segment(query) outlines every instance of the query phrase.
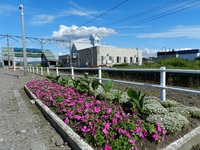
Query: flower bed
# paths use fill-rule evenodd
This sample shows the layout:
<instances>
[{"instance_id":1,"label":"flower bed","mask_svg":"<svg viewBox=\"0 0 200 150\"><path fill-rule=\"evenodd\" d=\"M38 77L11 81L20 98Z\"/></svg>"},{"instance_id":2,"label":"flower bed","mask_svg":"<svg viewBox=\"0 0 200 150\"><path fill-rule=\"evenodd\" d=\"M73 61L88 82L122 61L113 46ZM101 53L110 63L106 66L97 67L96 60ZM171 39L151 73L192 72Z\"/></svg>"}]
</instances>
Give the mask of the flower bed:
<instances>
[{"instance_id":1,"label":"flower bed","mask_svg":"<svg viewBox=\"0 0 200 150\"><path fill-rule=\"evenodd\" d=\"M125 88L123 91L112 89L114 83L111 79L103 84L105 85L99 83L96 77L90 78L87 74L82 78L74 80L69 76L65 78L60 78L60 76L55 77L49 76L47 80L40 80L27 83L27 86L36 96L39 99L52 110L68 125L88 143L95 149L150 149L152 150L163 147L180 137L188 133L187 130L196 125L198 126L200 115L200 109L194 106L190 107L175 101L170 100L162 101L155 97L147 97L140 94L140 91L136 91L130 88ZM194 126L194 121L196 122Z\"/></svg>"},{"instance_id":2,"label":"flower bed","mask_svg":"<svg viewBox=\"0 0 200 150\"><path fill-rule=\"evenodd\" d=\"M157 143L162 141L163 143L166 131L162 129L159 122L153 123L154 122L149 122L141 118L135 113L125 113L122 108L120 104L113 104L112 101L105 101L96 99L95 97L80 93L71 88L68 88L51 82L47 80L42 81L40 80L28 82L27 86L36 96L39 99L61 117L66 124L67 124L76 132L88 143L95 148L114 149L130 149L137 150L136 142L140 139L146 138L145 139L153 141Z\"/></svg>"}]
</instances>

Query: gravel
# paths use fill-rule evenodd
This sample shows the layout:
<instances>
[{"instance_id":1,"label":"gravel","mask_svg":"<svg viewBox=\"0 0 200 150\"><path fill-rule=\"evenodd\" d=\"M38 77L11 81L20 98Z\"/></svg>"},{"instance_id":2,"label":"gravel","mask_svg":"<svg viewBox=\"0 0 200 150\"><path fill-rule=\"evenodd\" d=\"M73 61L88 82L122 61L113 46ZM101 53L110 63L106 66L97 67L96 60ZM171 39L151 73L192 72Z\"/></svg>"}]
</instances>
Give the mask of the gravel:
<instances>
[{"instance_id":1,"label":"gravel","mask_svg":"<svg viewBox=\"0 0 200 150\"><path fill-rule=\"evenodd\" d=\"M40 79L44 79L43 77L35 74L29 73L25 76L23 71L13 71L5 69L0 68L0 117L0 150L69 150L71 149L68 145L54 129L44 117L35 105L31 103L25 92L23 91L23 87L28 81Z\"/></svg>"}]
</instances>

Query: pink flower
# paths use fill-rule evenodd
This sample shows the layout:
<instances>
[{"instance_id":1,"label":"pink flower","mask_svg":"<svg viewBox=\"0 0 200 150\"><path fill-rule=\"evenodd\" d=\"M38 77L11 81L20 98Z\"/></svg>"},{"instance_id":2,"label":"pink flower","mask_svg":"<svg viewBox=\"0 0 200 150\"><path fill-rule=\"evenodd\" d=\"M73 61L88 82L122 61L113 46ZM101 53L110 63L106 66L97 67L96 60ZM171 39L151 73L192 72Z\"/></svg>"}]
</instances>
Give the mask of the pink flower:
<instances>
[{"instance_id":1,"label":"pink flower","mask_svg":"<svg viewBox=\"0 0 200 150\"><path fill-rule=\"evenodd\" d=\"M135 147L135 148L130 149L132 150L139 150L139 149Z\"/></svg>"},{"instance_id":2,"label":"pink flower","mask_svg":"<svg viewBox=\"0 0 200 150\"><path fill-rule=\"evenodd\" d=\"M126 136L129 138L133 137L132 136L132 134L128 132L127 131Z\"/></svg>"},{"instance_id":3,"label":"pink flower","mask_svg":"<svg viewBox=\"0 0 200 150\"><path fill-rule=\"evenodd\" d=\"M138 133L142 130L142 127L140 126L136 128L135 132Z\"/></svg>"},{"instance_id":4,"label":"pink flower","mask_svg":"<svg viewBox=\"0 0 200 150\"><path fill-rule=\"evenodd\" d=\"M104 123L104 128L108 130L109 130L110 126L109 123Z\"/></svg>"},{"instance_id":5,"label":"pink flower","mask_svg":"<svg viewBox=\"0 0 200 150\"><path fill-rule=\"evenodd\" d=\"M117 123L117 119L115 117L112 121L112 124L116 124Z\"/></svg>"},{"instance_id":6,"label":"pink flower","mask_svg":"<svg viewBox=\"0 0 200 150\"><path fill-rule=\"evenodd\" d=\"M140 132L139 135L139 137L144 138L144 136L142 132Z\"/></svg>"},{"instance_id":7,"label":"pink flower","mask_svg":"<svg viewBox=\"0 0 200 150\"><path fill-rule=\"evenodd\" d=\"M158 140L159 135L157 135L159 134L155 131L153 135L153 139L156 140Z\"/></svg>"},{"instance_id":8,"label":"pink flower","mask_svg":"<svg viewBox=\"0 0 200 150\"><path fill-rule=\"evenodd\" d=\"M160 127L160 123L158 122L156 122L157 127Z\"/></svg>"},{"instance_id":9,"label":"pink flower","mask_svg":"<svg viewBox=\"0 0 200 150\"><path fill-rule=\"evenodd\" d=\"M67 116L71 117L73 113L73 111L72 110L68 110L67 112Z\"/></svg>"},{"instance_id":10,"label":"pink flower","mask_svg":"<svg viewBox=\"0 0 200 150\"><path fill-rule=\"evenodd\" d=\"M96 131L96 130L95 126L92 130L92 136L94 136Z\"/></svg>"},{"instance_id":11,"label":"pink flower","mask_svg":"<svg viewBox=\"0 0 200 150\"><path fill-rule=\"evenodd\" d=\"M96 106L94 106L94 112L99 113L101 111L100 107Z\"/></svg>"},{"instance_id":12,"label":"pink flower","mask_svg":"<svg viewBox=\"0 0 200 150\"><path fill-rule=\"evenodd\" d=\"M83 131L85 133L90 131L90 129L85 126L80 130Z\"/></svg>"},{"instance_id":13,"label":"pink flower","mask_svg":"<svg viewBox=\"0 0 200 150\"><path fill-rule=\"evenodd\" d=\"M165 135L166 133L166 131L164 130L162 130L162 134Z\"/></svg>"},{"instance_id":14,"label":"pink flower","mask_svg":"<svg viewBox=\"0 0 200 150\"><path fill-rule=\"evenodd\" d=\"M133 140L128 140L129 143L133 145L135 145L135 141Z\"/></svg>"},{"instance_id":15,"label":"pink flower","mask_svg":"<svg viewBox=\"0 0 200 150\"><path fill-rule=\"evenodd\" d=\"M110 114L112 112L112 108L108 108L107 112L105 113Z\"/></svg>"},{"instance_id":16,"label":"pink flower","mask_svg":"<svg viewBox=\"0 0 200 150\"><path fill-rule=\"evenodd\" d=\"M90 127L91 126L93 125L93 122L90 122L88 123Z\"/></svg>"},{"instance_id":17,"label":"pink flower","mask_svg":"<svg viewBox=\"0 0 200 150\"><path fill-rule=\"evenodd\" d=\"M104 150L112 150L112 147L107 144L106 145L104 148Z\"/></svg>"},{"instance_id":18,"label":"pink flower","mask_svg":"<svg viewBox=\"0 0 200 150\"><path fill-rule=\"evenodd\" d=\"M165 139L163 135L162 140L163 143Z\"/></svg>"},{"instance_id":19,"label":"pink flower","mask_svg":"<svg viewBox=\"0 0 200 150\"><path fill-rule=\"evenodd\" d=\"M159 132L163 131L162 130L160 126L157 126L157 131Z\"/></svg>"},{"instance_id":20,"label":"pink flower","mask_svg":"<svg viewBox=\"0 0 200 150\"><path fill-rule=\"evenodd\" d=\"M107 129L104 128L103 131L103 132L106 136L108 133Z\"/></svg>"},{"instance_id":21,"label":"pink flower","mask_svg":"<svg viewBox=\"0 0 200 150\"><path fill-rule=\"evenodd\" d=\"M80 120L82 117L78 115L76 115L75 114L74 119Z\"/></svg>"},{"instance_id":22,"label":"pink flower","mask_svg":"<svg viewBox=\"0 0 200 150\"><path fill-rule=\"evenodd\" d=\"M69 123L69 121L68 117L66 117L64 122L67 124Z\"/></svg>"},{"instance_id":23,"label":"pink flower","mask_svg":"<svg viewBox=\"0 0 200 150\"><path fill-rule=\"evenodd\" d=\"M137 120L135 121L137 125L143 124L142 123L142 121L141 120Z\"/></svg>"},{"instance_id":24,"label":"pink flower","mask_svg":"<svg viewBox=\"0 0 200 150\"><path fill-rule=\"evenodd\" d=\"M80 106L78 109L77 107L77 112L80 113L82 109Z\"/></svg>"},{"instance_id":25,"label":"pink flower","mask_svg":"<svg viewBox=\"0 0 200 150\"><path fill-rule=\"evenodd\" d=\"M143 132L144 137L146 137L148 134L148 132L146 131Z\"/></svg>"}]
</instances>

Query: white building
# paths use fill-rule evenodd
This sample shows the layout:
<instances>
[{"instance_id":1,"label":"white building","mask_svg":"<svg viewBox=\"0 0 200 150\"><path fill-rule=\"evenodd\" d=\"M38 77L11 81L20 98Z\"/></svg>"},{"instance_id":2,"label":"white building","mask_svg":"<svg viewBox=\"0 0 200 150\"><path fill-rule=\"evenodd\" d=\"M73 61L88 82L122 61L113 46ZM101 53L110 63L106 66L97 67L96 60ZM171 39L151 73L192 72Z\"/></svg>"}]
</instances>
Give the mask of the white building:
<instances>
[{"instance_id":1,"label":"white building","mask_svg":"<svg viewBox=\"0 0 200 150\"><path fill-rule=\"evenodd\" d=\"M75 43L73 43L71 51L72 53L72 59L70 59L70 55L69 54L67 55L59 56L59 60L62 62L62 66L64 67L66 66L70 66L70 61L72 62L72 66L78 66L83 67L87 66L91 67L96 66L111 66L114 64L120 64L125 63L142 65L142 50L136 49L121 48L110 46L104 46L100 45L100 42L101 38L98 34L94 35L92 34L90 37L91 44Z\"/></svg>"},{"instance_id":2,"label":"white building","mask_svg":"<svg viewBox=\"0 0 200 150\"><path fill-rule=\"evenodd\" d=\"M173 51L175 50L164 52L157 52L157 55L158 59L173 58L179 58L191 61L197 59L199 56L200 58L200 49L190 49L188 50L183 50Z\"/></svg>"}]
</instances>

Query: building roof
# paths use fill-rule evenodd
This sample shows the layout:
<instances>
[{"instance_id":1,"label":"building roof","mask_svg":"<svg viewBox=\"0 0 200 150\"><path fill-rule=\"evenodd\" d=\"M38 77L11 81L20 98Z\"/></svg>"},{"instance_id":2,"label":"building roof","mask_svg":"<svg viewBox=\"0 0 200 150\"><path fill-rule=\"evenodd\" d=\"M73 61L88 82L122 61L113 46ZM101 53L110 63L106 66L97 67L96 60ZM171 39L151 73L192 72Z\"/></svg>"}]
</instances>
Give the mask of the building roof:
<instances>
[{"instance_id":1,"label":"building roof","mask_svg":"<svg viewBox=\"0 0 200 150\"><path fill-rule=\"evenodd\" d=\"M42 52L41 49L31 48L26 48L26 52L31 53L41 53ZM14 50L14 52L23 52L23 48L13 48Z\"/></svg>"},{"instance_id":2,"label":"building roof","mask_svg":"<svg viewBox=\"0 0 200 150\"><path fill-rule=\"evenodd\" d=\"M91 34L90 38L88 39L93 40L97 40L95 41L100 40L101 40L101 38L99 34Z\"/></svg>"},{"instance_id":3,"label":"building roof","mask_svg":"<svg viewBox=\"0 0 200 150\"><path fill-rule=\"evenodd\" d=\"M52 61L57 61L56 58L50 50L42 50L42 52L45 56L47 60Z\"/></svg>"},{"instance_id":4,"label":"building roof","mask_svg":"<svg viewBox=\"0 0 200 150\"><path fill-rule=\"evenodd\" d=\"M200 50L198 49L192 49L190 50L183 50L177 51L177 54L189 54L196 53L200 53Z\"/></svg>"},{"instance_id":5,"label":"building roof","mask_svg":"<svg viewBox=\"0 0 200 150\"><path fill-rule=\"evenodd\" d=\"M8 48L2 48L2 51L1 56L3 60L8 60ZM9 48L9 53L10 59L14 59L14 55L15 57L14 53L14 49L13 48Z\"/></svg>"},{"instance_id":6,"label":"building roof","mask_svg":"<svg viewBox=\"0 0 200 150\"><path fill-rule=\"evenodd\" d=\"M73 44L77 51L84 49L93 47L93 45L89 43L73 43Z\"/></svg>"}]
</instances>

